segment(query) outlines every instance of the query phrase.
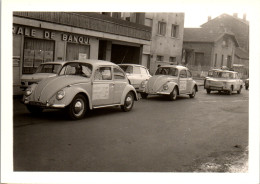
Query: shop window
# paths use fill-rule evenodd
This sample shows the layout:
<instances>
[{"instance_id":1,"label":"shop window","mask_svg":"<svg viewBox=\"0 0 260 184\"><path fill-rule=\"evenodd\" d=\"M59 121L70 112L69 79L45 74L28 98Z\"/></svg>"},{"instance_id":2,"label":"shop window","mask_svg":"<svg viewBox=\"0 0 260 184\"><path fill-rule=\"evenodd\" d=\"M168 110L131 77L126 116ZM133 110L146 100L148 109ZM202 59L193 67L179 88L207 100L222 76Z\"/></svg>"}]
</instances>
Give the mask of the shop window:
<instances>
[{"instance_id":1,"label":"shop window","mask_svg":"<svg viewBox=\"0 0 260 184\"><path fill-rule=\"evenodd\" d=\"M159 20L158 25L158 33L159 35L163 35L163 37L166 33L166 23L164 22L160 22Z\"/></svg>"},{"instance_id":2,"label":"shop window","mask_svg":"<svg viewBox=\"0 0 260 184\"><path fill-rule=\"evenodd\" d=\"M88 45L84 45L73 43L67 43L66 59L69 60L74 60L89 59L89 54L90 46Z\"/></svg>"},{"instance_id":3,"label":"shop window","mask_svg":"<svg viewBox=\"0 0 260 184\"><path fill-rule=\"evenodd\" d=\"M171 33L171 37L173 37L177 38L179 33L179 26L178 25L174 25L173 23Z\"/></svg>"},{"instance_id":4,"label":"shop window","mask_svg":"<svg viewBox=\"0 0 260 184\"><path fill-rule=\"evenodd\" d=\"M31 74L35 72L38 66L42 63L53 61L54 55L54 41L44 40L37 39L25 38L24 45L24 51L23 64L22 73L25 74Z\"/></svg>"}]
</instances>

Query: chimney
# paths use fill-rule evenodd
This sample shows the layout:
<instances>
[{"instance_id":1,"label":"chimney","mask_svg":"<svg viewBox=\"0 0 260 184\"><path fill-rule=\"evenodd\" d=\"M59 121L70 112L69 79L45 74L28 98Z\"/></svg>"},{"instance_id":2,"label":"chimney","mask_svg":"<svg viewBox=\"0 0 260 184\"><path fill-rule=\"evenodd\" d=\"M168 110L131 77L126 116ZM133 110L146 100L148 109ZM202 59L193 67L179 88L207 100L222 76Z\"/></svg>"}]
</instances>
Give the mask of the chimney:
<instances>
[{"instance_id":1,"label":"chimney","mask_svg":"<svg viewBox=\"0 0 260 184\"><path fill-rule=\"evenodd\" d=\"M238 13L233 13L233 17L237 18L238 17Z\"/></svg>"},{"instance_id":2,"label":"chimney","mask_svg":"<svg viewBox=\"0 0 260 184\"><path fill-rule=\"evenodd\" d=\"M211 16L208 16L208 21L212 20L211 19Z\"/></svg>"},{"instance_id":3,"label":"chimney","mask_svg":"<svg viewBox=\"0 0 260 184\"><path fill-rule=\"evenodd\" d=\"M243 20L246 21L246 14L244 12L243 16Z\"/></svg>"}]
</instances>

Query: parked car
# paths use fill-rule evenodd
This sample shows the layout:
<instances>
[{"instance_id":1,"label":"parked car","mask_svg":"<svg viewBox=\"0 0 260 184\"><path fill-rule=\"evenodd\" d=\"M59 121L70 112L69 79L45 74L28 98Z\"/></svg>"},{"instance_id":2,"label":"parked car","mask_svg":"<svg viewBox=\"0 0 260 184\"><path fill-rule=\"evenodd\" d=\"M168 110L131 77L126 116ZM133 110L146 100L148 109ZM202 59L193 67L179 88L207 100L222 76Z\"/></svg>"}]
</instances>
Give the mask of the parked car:
<instances>
[{"instance_id":1,"label":"parked car","mask_svg":"<svg viewBox=\"0 0 260 184\"><path fill-rule=\"evenodd\" d=\"M65 62L61 61L63 62L48 62L40 64L38 68L37 68L35 73L33 74L26 74L22 75L21 80L21 84L20 88L24 90L30 85L34 83L38 82L43 79L46 78L56 76L60 71L62 67L65 63Z\"/></svg>"},{"instance_id":2,"label":"parked car","mask_svg":"<svg viewBox=\"0 0 260 184\"><path fill-rule=\"evenodd\" d=\"M125 71L127 76L130 81L131 85L132 85L137 89L138 89L142 81L145 80L149 79L151 76L147 68L141 65L133 64L119 64L120 67Z\"/></svg>"},{"instance_id":3,"label":"parked car","mask_svg":"<svg viewBox=\"0 0 260 184\"><path fill-rule=\"evenodd\" d=\"M190 98L194 98L197 91L198 91L198 87L196 83L192 78L192 76L191 72L187 68L183 66L173 65L163 65L165 66L160 66L155 73L156 74L147 80L144 80L141 84L139 90L140 93L142 98L147 98L148 95L168 95L170 100L176 100L177 96L177 95L181 95L186 94L190 96Z\"/></svg>"},{"instance_id":4,"label":"parked car","mask_svg":"<svg viewBox=\"0 0 260 184\"><path fill-rule=\"evenodd\" d=\"M240 94L242 89L243 83L243 81L239 78L238 73L234 71L224 70L214 70L211 76L205 79L204 86L208 94L212 91L225 92L229 94L232 94L233 91L237 91L238 94Z\"/></svg>"},{"instance_id":5,"label":"parked car","mask_svg":"<svg viewBox=\"0 0 260 184\"><path fill-rule=\"evenodd\" d=\"M249 88L249 78L245 80L245 89L248 90Z\"/></svg>"},{"instance_id":6,"label":"parked car","mask_svg":"<svg viewBox=\"0 0 260 184\"><path fill-rule=\"evenodd\" d=\"M44 79L37 84L33 84L26 89L23 101L27 108L32 113L40 113L44 108L65 109L72 119L79 119L83 118L87 110L98 108L113 106L121 106L122 111L130 111L134 104L134 100L138 100L138 97L135 88L129 84L128 80L123 70L115 64L107 61L95 60L83 60L79 61L75 61L67 62L62 68L58 76Z\"/></svg>"}]
</instances>

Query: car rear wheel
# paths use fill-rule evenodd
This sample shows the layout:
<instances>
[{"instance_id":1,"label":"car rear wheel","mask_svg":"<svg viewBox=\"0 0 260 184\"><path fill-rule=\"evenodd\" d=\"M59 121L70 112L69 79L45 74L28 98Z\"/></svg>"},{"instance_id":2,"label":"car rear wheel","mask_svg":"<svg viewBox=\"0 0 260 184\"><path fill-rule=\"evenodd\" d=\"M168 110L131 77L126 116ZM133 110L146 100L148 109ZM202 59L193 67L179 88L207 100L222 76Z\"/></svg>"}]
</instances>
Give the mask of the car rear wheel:
<instances>
[{"instance_id":1,"label":"car rear wheel","mask_svg":"<svg viewBox=\"0 0 260 184\"><path fill-rule=\"evenodd\" d=\"M147 93L140 93L141 97L144 99L146 99L148 95Z\"/></svg>"},{"instance_id":2,"label":"car rear wheel","mask_svg":"<svg viewBox=\"0 0 260 184\"><path fill-rule=\"evenodd\" d=\"M211 90L210 89L206 89L208 95L209 93L210 95Z\"/></svg>"},{"instance_id":3,"label":"car rear wheel","mask_svg":"<svg viewBox=\"0 0 260 184\"><path fill-rule=\"evenodd\" d=\"M131 110L134 104L134 94L132 92L128 92L126 96L124 101L124 105L121 105L121 109L126 112Z\"/></svg>"},{"instance_id":4,"label":"car rear wheel","mask_svg":"<svg viewBox=\"0 0 260 184\"><path fill-rule=\"evenodd\" d=\"M43 110L44 109L36 106L28 105L26 105L27 108L30 113L34 114L38 114L42 112Z\"/></svg>"},{"instance_id":5,"label":"car rear wheel","mask_svg":"<svg viewBox=\"0 0 260 184\"><path fill-rule=\"evenodd\" d=\"M191 95L190 93L189 96L190 98L194 98L196 94L196 90L194 85Z\"/></svg>"},{"instance_id":6,"label":"car rear wheel","mask_svg":"<svg viewBox=\"0 0 260 184\"><path fill-rule=\"evenodd\" d=\"M171 101L175 101L177 97L177 89L175 86L173 90L170 94L169 97Z\"/></svg>"},{"instance_id":7,"label":"car rear wheel","mask_svg":"<svg viewBox=\"0 0 260 184\"><path fill-rule=\"evenodd\" d=\"M87 109L87 103L86 99L83 95L79 94L75 96L71 103L67 108L68 113L70 117L70 118L75 119L75 120L80 119L84 117Z\"/></svg>"}]
</instances>

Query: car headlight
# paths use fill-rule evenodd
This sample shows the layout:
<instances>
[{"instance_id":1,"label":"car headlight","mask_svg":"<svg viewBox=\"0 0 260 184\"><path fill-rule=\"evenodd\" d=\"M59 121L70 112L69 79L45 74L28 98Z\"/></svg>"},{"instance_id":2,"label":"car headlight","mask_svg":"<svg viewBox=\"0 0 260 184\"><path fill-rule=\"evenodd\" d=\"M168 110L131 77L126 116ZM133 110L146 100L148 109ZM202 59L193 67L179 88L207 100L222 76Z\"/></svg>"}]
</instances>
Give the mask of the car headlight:
<instances>
[{"instance_id":1,"label":"car headlight","mask_svg":"<svg viewBox=\"0 0 260 184\"><path fill-rule=\"evenodd\" d=\"M163 90L168 90L169 88L168 84L164 84L163 86Z\"/></svg>"},{"instance_id":2,"label":"car headlight","mask_svg":"<svg viewBox=\"0 0 260 184\"><path fill-rule=\"evenodd\" d=\"M59 90L61 91L58 91L56 96L57 100L59 100L63 99L65 95L65 91L63 90Z\"/></svg>"},{"instance_id":3,"label":"car headlight","mask_svg":"<svg viewBox=\"0 0 260 184\"><path fill-rule=\"evenodd\" d=\"M27 88L25 92L25 96L30 96L32 93L32 89L31 88Z\"/></svg>"}]
</instances>

